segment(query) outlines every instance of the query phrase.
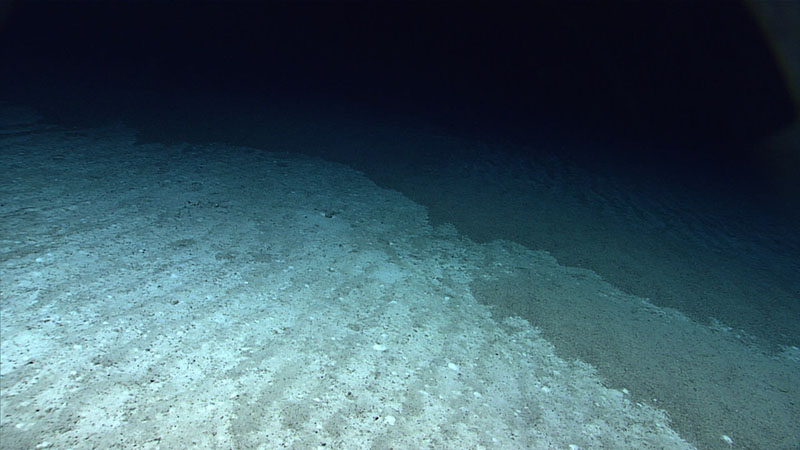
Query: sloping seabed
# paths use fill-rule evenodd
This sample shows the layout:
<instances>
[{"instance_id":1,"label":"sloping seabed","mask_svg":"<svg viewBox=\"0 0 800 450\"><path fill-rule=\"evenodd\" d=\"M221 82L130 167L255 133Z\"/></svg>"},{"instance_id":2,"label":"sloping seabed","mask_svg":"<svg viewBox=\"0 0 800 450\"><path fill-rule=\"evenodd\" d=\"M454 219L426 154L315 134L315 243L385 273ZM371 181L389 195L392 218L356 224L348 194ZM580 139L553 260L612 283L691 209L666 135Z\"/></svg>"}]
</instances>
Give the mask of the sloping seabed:
<instances>
[{"instance_id":1,"label":"sloping seabed","mask_svg":"<svg viewBox=\"0 0 800 450\"><path fill-rule=\"evenodd\" d=\"M621 391L606 388L587 364L563 361L529 323L514 316L499 320L473 298L469 287L477 273L490 278L496 267L478 267L483 260L523 249L501 243L482 247L460 238L449 227L430 228L424 210L397 193L380 189L351 168L313 159L232 147L135 145L133 134L127 129L62 130L21 123L3 130L2 157L2 440L4 448L89 447L185 448L192 445L238 448L312 447L437 448L691 448L671 428L664 412L629 401ZM553 271L562 284L580 281L567 272Z\"/></svg>"},{"instance_id":2,"label":"sloping seabed","mask_svg":"<svg viewBox=\"0 0 800 450\"><path fill-rule=\"evenodd\" d=\"M589 270L561 266L547 253L502 240L476 244L446 225L432 226L424 208L395 191L382 189L353 168L311 157L218 144L136 144L134 131L124 128L70 129L41 125L30 112L5 109L0 137L2 216L0 399L2 448L61 447L147 447L314 448L692 448L673 428L703 448L728 448L724 435L743 448L790 448L797 440L797 352L771 357L725 329L704 326L671 309L659 308L643 298L626 294ZM612 386L587 363L563 360L557 354L579 355L593 341L591 359L601 373L632 384Z\"/></svg>"}]
</instances>

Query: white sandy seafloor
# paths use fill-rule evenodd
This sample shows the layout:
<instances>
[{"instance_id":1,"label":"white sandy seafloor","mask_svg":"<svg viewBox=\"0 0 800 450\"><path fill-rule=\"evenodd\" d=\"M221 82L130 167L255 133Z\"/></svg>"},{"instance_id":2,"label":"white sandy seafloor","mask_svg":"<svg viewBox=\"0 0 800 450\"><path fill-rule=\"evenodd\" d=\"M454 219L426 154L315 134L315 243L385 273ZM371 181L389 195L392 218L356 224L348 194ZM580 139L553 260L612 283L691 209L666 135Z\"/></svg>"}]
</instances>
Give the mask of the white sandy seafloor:
<instances>
[{"instance_id":1,"label":"white sandy seafloor","mask_svg":"<svg viewBox=\"0 0 800 450\"><path fill-rule=\"evenodd\" d=\"M528 321L477 302L474 286L503 282L521 269L530 275L519 289L536 290L537 295L563 296L564 314L588 313L572 306L575 296L595 292L596 299L645 322L622 327L604 312L596 317L632 334L627 339L648 339L634 334L654 329L666 346L697 336L699 353L734 354L742 368L763 365L765 356L735 346L741 344L691 322L684 316L623 293L587 271L559 266L548 254L503 241L476 245L447 226L431 227L424 209L396 192L380 188L350 167L296 155L220 145L135 145L135 132L126 128L69 130L43 125L25 111L6 109L0 139L0 448L559 448L693 448L671 428L667 412L633 400L636 394L607 387L592 367L579 361L565 361ZM741 397L788 396L785 383L758 372L750 386L766 394L743 393ZM720 448L743 448L739 429L710 430ZM771 363L797 368L797 354L786 354ZM787 413L762 404L757 409L784 419ZM680 363L703 365L717 354L692 361L688 356ZM747 385L747 377L737 372L736 386ZM793 436L775 436L772 442L791 442Z\"/></svg>"},{"instance_id":2,"label":"white sandy seafloor","mask_svg":"<svg viewBox=\"0 0 800 450\"><path fill-rule=\"evenodd\" d=\"M606 388L588 365L561 360L527 321L511 318L499 322L469 294L476 263L495 253L527 251L511 244L474 245L447 228L431 229L422 208L393 191L382 190L352 169L318 160L244 148L136 145L130 129L64 131L20 122L0 136L2 213L1 438L2 448L632 448L691 448L671 429L665 412L629 401L623 391Z\"/></svg>"}]
</instances>

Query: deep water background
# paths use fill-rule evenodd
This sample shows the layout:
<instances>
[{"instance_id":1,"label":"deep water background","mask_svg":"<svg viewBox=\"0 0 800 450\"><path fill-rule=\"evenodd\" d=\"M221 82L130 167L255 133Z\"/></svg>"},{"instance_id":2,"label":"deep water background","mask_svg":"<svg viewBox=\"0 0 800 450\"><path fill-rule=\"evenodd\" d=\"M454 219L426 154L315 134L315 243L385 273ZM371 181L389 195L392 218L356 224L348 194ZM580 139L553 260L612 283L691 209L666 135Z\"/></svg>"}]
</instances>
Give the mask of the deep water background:
<instances>
[{"instance_id":1,"label":"deep water background","mask_svg":"<svg viewBox=\"0 0 800 450\"><path fill-rule=\"evenodd\" d=\"M361 105L375 115L408 116L445 123L464 132L496 133L525 139L545 133L612 140L615 148L637 157L728 166L753 162L752 144L792 121L792 106L767 43L745 7L732 2L614 2L610 3L464 2L50 2L10 2L2 27L3 87L5 97L49 88L67 98L72 87L93 90L96 94L83 100L93 108L105 95L122 90L172 96L177 102L201 94L218 94L227 98L268 99L278 97L300 104L351 102ZM108 112L123 112L133 98L106 98ZM626 143L647 143L649 151L636 150Z\"/></svg>"}]
</instances>

